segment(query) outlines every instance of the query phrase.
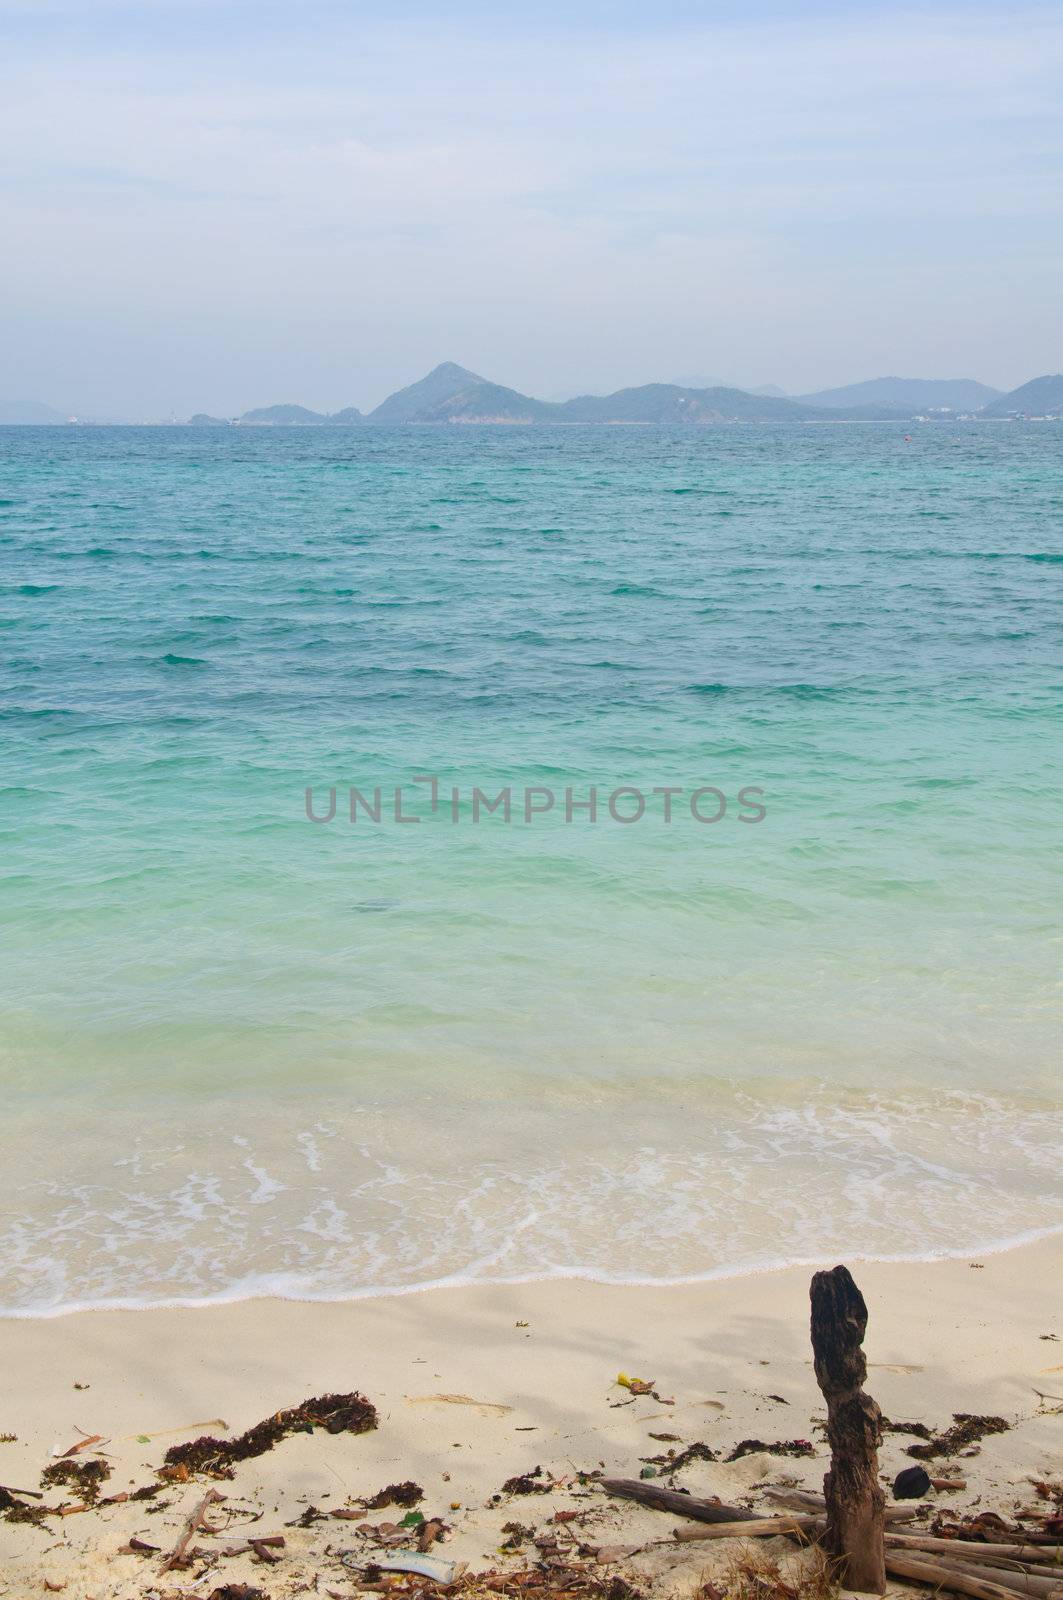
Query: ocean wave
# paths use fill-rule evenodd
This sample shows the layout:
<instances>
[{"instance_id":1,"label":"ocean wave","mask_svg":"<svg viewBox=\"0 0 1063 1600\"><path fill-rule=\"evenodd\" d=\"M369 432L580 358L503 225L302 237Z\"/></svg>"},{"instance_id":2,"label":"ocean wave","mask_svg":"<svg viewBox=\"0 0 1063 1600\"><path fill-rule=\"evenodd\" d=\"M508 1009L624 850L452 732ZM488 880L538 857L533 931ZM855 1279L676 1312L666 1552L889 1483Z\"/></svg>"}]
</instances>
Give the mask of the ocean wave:
<instances>
[{"instance_id":1,"label":"ocean wave","mask_svg":"<svg viewBox=\"0 0 1063 1600\"><path fill-rule=\"evenodd\" d=\"M283 1103L257 1107L251 1100L198 1104L194 1136L187 1135L178 1105L110 1117L88 1144L78 1143L72 1123L50 1110L14 1129L19 1155L3 1180L7 1226L0 1238L3 1315L38 1314L89 1305L195 1303L267 1293L326 1300L415 1291L432 1285L578 1277L618 1283L693 1282L833 1258L931 1259L1001 1248L1063 1229L1063 1192L1057 1171L1055 1118L1050 1110L991 1097L799 1093L796 1085L683 1102L633 1091L615 1105L538 1097L437 1101L412 1094L395 1106L320 1104L316 1119L296 1121Z\"/></svg>"}]
</instances>

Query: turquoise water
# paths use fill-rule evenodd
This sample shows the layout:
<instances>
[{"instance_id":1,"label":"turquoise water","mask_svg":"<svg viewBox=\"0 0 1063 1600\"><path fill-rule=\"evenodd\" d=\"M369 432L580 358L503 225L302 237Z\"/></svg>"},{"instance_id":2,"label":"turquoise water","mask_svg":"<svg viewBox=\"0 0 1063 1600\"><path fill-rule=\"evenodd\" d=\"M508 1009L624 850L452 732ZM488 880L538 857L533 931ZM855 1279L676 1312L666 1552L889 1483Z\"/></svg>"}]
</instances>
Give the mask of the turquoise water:
<instances>
[{"instance_id":1,"label":"turquoise water","mask_svg":"<svg viewBox=\"0 0 1063 1600\"><path fill-rule=\"evenodd\" d=\"M471 1277L677 1278L832 1255L961 1252L1063 1225L1056 1117L1060 1022L1063 431L1045 425L924 427L909 443L890 425L692 430L376 430L0 429L1 1072L6 1113L0 1192L0 1306L21 1309L272 1292L336 1296ZM471 790L510 787L514 812L471 817ZM614 821L607 797L621 786L647 796L641 821ZM728 803L718 823L692 817L690 792L713 787ZM553 791L554 809L523 819L524 788ZM347 820L351 785L382 810ZM599 816L563 810L597 788ZM762 821L737 796L761 789Z\"/></svg>"}]
</instances>

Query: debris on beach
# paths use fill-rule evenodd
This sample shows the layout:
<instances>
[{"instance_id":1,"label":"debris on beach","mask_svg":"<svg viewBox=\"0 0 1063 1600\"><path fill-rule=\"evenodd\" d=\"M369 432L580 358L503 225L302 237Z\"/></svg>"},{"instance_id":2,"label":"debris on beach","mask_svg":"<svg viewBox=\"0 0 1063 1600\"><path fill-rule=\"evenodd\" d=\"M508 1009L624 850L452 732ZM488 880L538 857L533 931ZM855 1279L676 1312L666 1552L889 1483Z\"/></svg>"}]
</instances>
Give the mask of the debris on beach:
<instances>
[{"instance_id":1,"label":"debris on beach","mask_svg":"<svg viewBox=\"0 0 1063 1600\"><path fill-rule=\"evenodd\" d=\"M673 1406L675 1402L674 1398L662 1397L655 1388L656 1380L646 1380L632 1377L621 1370L615 1381L616 1385L628 1391L632 1398L644 1396L648 1396L661 1405ZM612 1403L624 1405L630 1404L631 1400Z\"/></svg>"},{"instance_id":2,"label":"debris on beach","mask_svg":"<svg viewBox=\"0 0 1063 1600\"><path fill-rule=\"evenodd\" d=\"M0 1485L0 1516L12 1523L23 1523L43 1526L45 1517L54 1513L54 1509L39 1505L25 1503L25 1499L39 1500L41 1497L34 1491L20 1490Z\"/></svg>"},{"instance_id":3,"label":"debris on beach","mask_svg":"<svg viewBox=\"0 0 1063 1600\"><path fill-rule=\"evenodd\" d=\"M359 1392L332 1394L306 1400L299 1406L278 1412L230 1441L207 1435L167 1449L160 1475L173 1481L185 1481L195 1473L225 1479L232 1478L235 1464L266 1453L287 1436L299 1432L311 1433L318 1425L331 1434L368 1432L378 1427L376 1407Z\"/></svg>"},{"instance_id":4,"label":"debris on beach","mask_svg":"<svg viewBox=\"0 0 1063 1600\"><path fill-rule=\"evenodd\" d=\"M894 1499L922 1499L931 1488L931 1480L925 1469L919 1466L904 1469L897 1474L893 1486Z\"/></svg>"},{"instance_id":5,"label":"debris on beach","mask_svg":"<svg viewBox=\"0 0 1063 1600\"><path fill-rule=\"evenodd\" d=\"M67 1458L57 1461L45 1468L41 1475L41 1481L49 1487L68 1487L76 1490L82 1500L91 1504L97 1500L101 1486L111 1475L110 1463L99 1457L83 1461Z\"/></svg>"},{"instance_id":6,"label":"debris on beach","mask_svg":"<svg viewBox=\"0 0 1063 1600\"><path fill-rule=\"evenodd\" d=\"M635 1501L653 1509L705 1522L733 1522L751 1519L753 1514L744 1508L725 1504L716 1497L704 1498L691 1495L685 1490L667 1488L654 1482L645 1482L638 1479L623 1479L604 1476L600 1481L602 1487L608 1494Z\"/></svg>"},{"instance_id":7,"label":"debris on beach","mask_svg":"<svg viewBox=\"0 0 1063 1600\"><path fill-rule=\"evenodd\" d=\"M421 1554L402 1553L383 1560L378 1563L380 1570L384 1572L390 1571L410 1573L429 1578L438 1583L449 1585L458 1574L459 1562Z\"/></svg>"},{"instance_id":8,"label":"debris on beach","mask_svg":"<svg viewBox=\"0 0 1063 1600\"><path fill-rule=\"evenodd\" d=\"M538 1465L530 1471L510 1478L502 1485L501 1494L526 1495L548 1493L553 1486L553 1481L544 1476L542 1467Z\"/></svg>"},{"instance_id":9,"label":"debris on beach","mask_svg":"<svg viewBox=\"0 0 1063 1600\"><path fill-rule=\"evenodd\" d=\"M84 1436L64 1451L57 1451L53 1453L61 1459L72 1457L91 1447L105 1442L103 1434L94 1434Z\"/></svg>"},{"instance_id":10,"label":"debris on beach","mask_svg":"<svg viewBox=\"0 0 1063 1600\"><path fill-rule=\"evenodd\" d=\"M755 1439L746 1439L739 1442L725 1459L729 1463L737 1460L748 1454L763 1453L779 1456L800 1457L815 1456L815 1448L809 1440L798 1439L768 1443Z\"/></svg>"},{"instance_id":11,"label":"debris on beach","mask_svg":"<svg viewBox=\"0 0 1063 1600\"><path fill-rule=\"evenodd\" d=\"M223 1418L214 1418L205 1420L195 1421L185 1425L147 1432L143 1431L123 1436L125 1442L133 1441L143 1444L152 1442L156 1439L177 1433L186 1434L195 1430L218 1429L227 1433L229 1426Z\"/></svg>"},{"instance_id":12,"label":"debris on beach","mask_svg":"<svg viewBox=\"0 0 1063 1600\"><path fill-rule=\"evenodd\" d=\"M203 1498L197 1502L187 1517L180 1535L173 1548L160 1565L159 1570L160 1574L189 1565L193 1557L190 1550L195 1535L200 1532L211 1534L220 1530L208 1521L207 1512L212 1505L223 1502L225 1497L214 1490L209 1490Z\"/></svg>"},{"instance_id":13,"label":"debris on beach","mask_svg":"<svg viewBox=\"0 0 1063 1600\"><path fill-rule=\"evenodd\" d=\"M645 1380L631 1377L623 1372L619 1372L616 1381L617 1385L628 1390L634 1395L645 1395L654 1393L655 1380Z\"/></svg>"},{"instance_id":14,"label":"debris on beach","mask_svg":"<svg viewBox=\"0 0 1063 1600\"><path fill-rule=\"evenodd\" d=\"M369 1498L361 1502L367 1510L379 1510L391 1504L403 1507L413 1507L425 1498L423 1487L410 1480L400 1483L388 1485Z\"/></svg>"},{"instance_id":15,"label":"debris on beach","mask_svg":"<svg viewBox=\"0 0 1063 1600\"><path fill-rule=\"evenodd\" d=\"M952 1426L936 1436L931 1434L924 1443L907 1447L906 1453L914 1458L925 1460L954 1455L979 1442L983 1437L1008 1431L1012 1425L1000 1416L955 1413Z\"/></svg>"},{"instance_id":16,"label":"debris on beach","mask_svg":"<svg viewBox=\"0 0 1063 1600\"><path fill-rule=\"evenodd\" d=\"M438 1393L438 1394L406 1397L409 1404L420 1404L439 1403L473 1407L485 1413L502 1415L512 1413L513 1407L503 1403L479 1400L473 1397L451 1393Z\"/></svg>"},{"instance_id":17,"label":"debris on beach","mask_svg":"<svg viewBox=\"0 0 1063 1600\"><path fill-rule=\"evenodd\" d=\"M671 1450L663 1454L640 1458L643 1462L664 1468L669 1474L677 1472L693 1461L718 1462L719 1453L703 1442L695 1442L678 1452ZM665 1435L651 1434L650 1437L658 1440L675 1439L675 1435Z\"/></svg>"},{"instance_id":18,"label":"debris on beach","mask_svg":"<svg viewBox=\"0 0 1063 1600\"><path fill-rule=\"evenodd\" d=\"M133 1535L125 1545L119 1548L117 1554L134 1554L146 1556L161 1553L161 1547L150 1544Z\"/></svg>"},{"instance_id":19,"label":"debris on beach","mask_svg":"<svg viewBox=\"0 0 1063 1600\"><path fill-rule=\"evenodd\" d=\"M879 1422L882 1433L897 1433L910 1435L925 1440L930 1440L933 1436L932 1431L926 1424L915 1421L894 1421L884 1415Z\"/></svg>"}]
</instances>

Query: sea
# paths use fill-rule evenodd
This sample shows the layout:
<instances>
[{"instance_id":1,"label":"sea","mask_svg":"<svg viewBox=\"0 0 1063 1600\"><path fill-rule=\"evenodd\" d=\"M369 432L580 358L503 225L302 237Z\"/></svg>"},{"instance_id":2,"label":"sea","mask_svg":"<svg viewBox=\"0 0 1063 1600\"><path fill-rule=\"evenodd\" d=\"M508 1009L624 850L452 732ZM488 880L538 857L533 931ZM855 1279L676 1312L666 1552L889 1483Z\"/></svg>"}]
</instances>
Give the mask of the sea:
<instances>
[{"instance_id":1,"label":"sea","mask_svg":"<svg viewBox=\"0 0 1063 1600\"><path fill-rule=\"evenodd\" d=\"M972 1255L1063 1228L1059 1103L1063 880L1063 429L1049 424L944 422L667 428L0 428L0 1311L16 1315L270 1295L338 1299L457 1283L571 1277L650 1284L750 1273L782 1263Z\"/></svg>"}]
</instances>

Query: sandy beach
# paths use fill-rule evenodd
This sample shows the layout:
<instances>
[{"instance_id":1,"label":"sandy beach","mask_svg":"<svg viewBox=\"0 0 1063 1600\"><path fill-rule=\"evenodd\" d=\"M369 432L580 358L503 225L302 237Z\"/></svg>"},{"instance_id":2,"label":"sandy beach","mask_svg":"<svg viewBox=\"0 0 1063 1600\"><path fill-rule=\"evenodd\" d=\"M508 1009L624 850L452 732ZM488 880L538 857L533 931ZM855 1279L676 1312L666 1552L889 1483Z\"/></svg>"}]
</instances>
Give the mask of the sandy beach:
<instances>
[{"instance_id":1,"label":"sandy beach","mask_svg":"<svg viewBox=\"0 0 1063 1600\"><path fill-rule=\"evenodd\" d=\"M720 1459L657 1472L663 1482L766 1510L762 1486L781 1483L819 1489L826 1462L822 1399L815 1385L808 1341L808 1267L674 1288L614 1287L576 1281L450 1289L342 1303L253 1301L203 1308L88 1313L0 1322L0 1358L7 1378L0 1416L0 1484L40 1492L42 1469L85 1437L102 1436L72 1459L107 1462L100 1499L156 1484L166 1449L203 1433L228 1436L323 1392L361 1391L379 1410L379 1426L370 1433L298 1433L236 1468L232 1480L169 1482L156 1496L49 1518L40 1526L0 1519L0 1595L23 1596L50 1589L97 1599L170 1592L208 1595L224 1583L256 1585L271 1596L358 1591L357 1571L384 1553L357 1531L358 1518L327 1515L363 1503L388 1484L413 1480L424 1489L417 1509L450 1529L432 1553L479 1570L520 1566L540 1554L526 1536L519 1550L500 1551L512 1522L538 1534L558 1510L580 1513L565 1524L601 1572L619 1571L646 1592L692 1594L714 1567L734 1556L731 1541L679 1546L670 1539L676 1519L610 1497L584 1475L599 1472L637 1478L647 1459L702 1441ZM869 1305L868 1386L888 1418L945 1430L957 1412L1002 1415L1011 1426L931 1468L963 1475L966 1490L933 1495L937 1510L991 1509L1007 1516L1036 1497L1029 1480L1059 1474L1061 1418L1063 1385L1063 1243L1057 1238L982 1258L913 1264L849 1263ZM211 1512L226 1534L197 1536L196 1545L219 1548L253 1534L283 1535L280 1560L267 1566L253 1553L197 1560L190 1570L159 1577L159 1553L123 1553L132 1537L166 1552L191 1509L210 1487L227 1496ZM885 1479L911 1463L912 1434L888 1432L880 1457ZM540 1468L548 1493L502 1493L504 1482ZM654 1382L656 1396L634 1395L615 1381L620 1373ZM44 1505L78 1504L78 1491L44 1485ZM777 1455L755 1446L809 1440L812 1454ZM404 1516L392 1506L365 1514L374 1525ZM304 1527L290 1526L312 1506L327 1516Z\"/></svg>"}]
</instances>

